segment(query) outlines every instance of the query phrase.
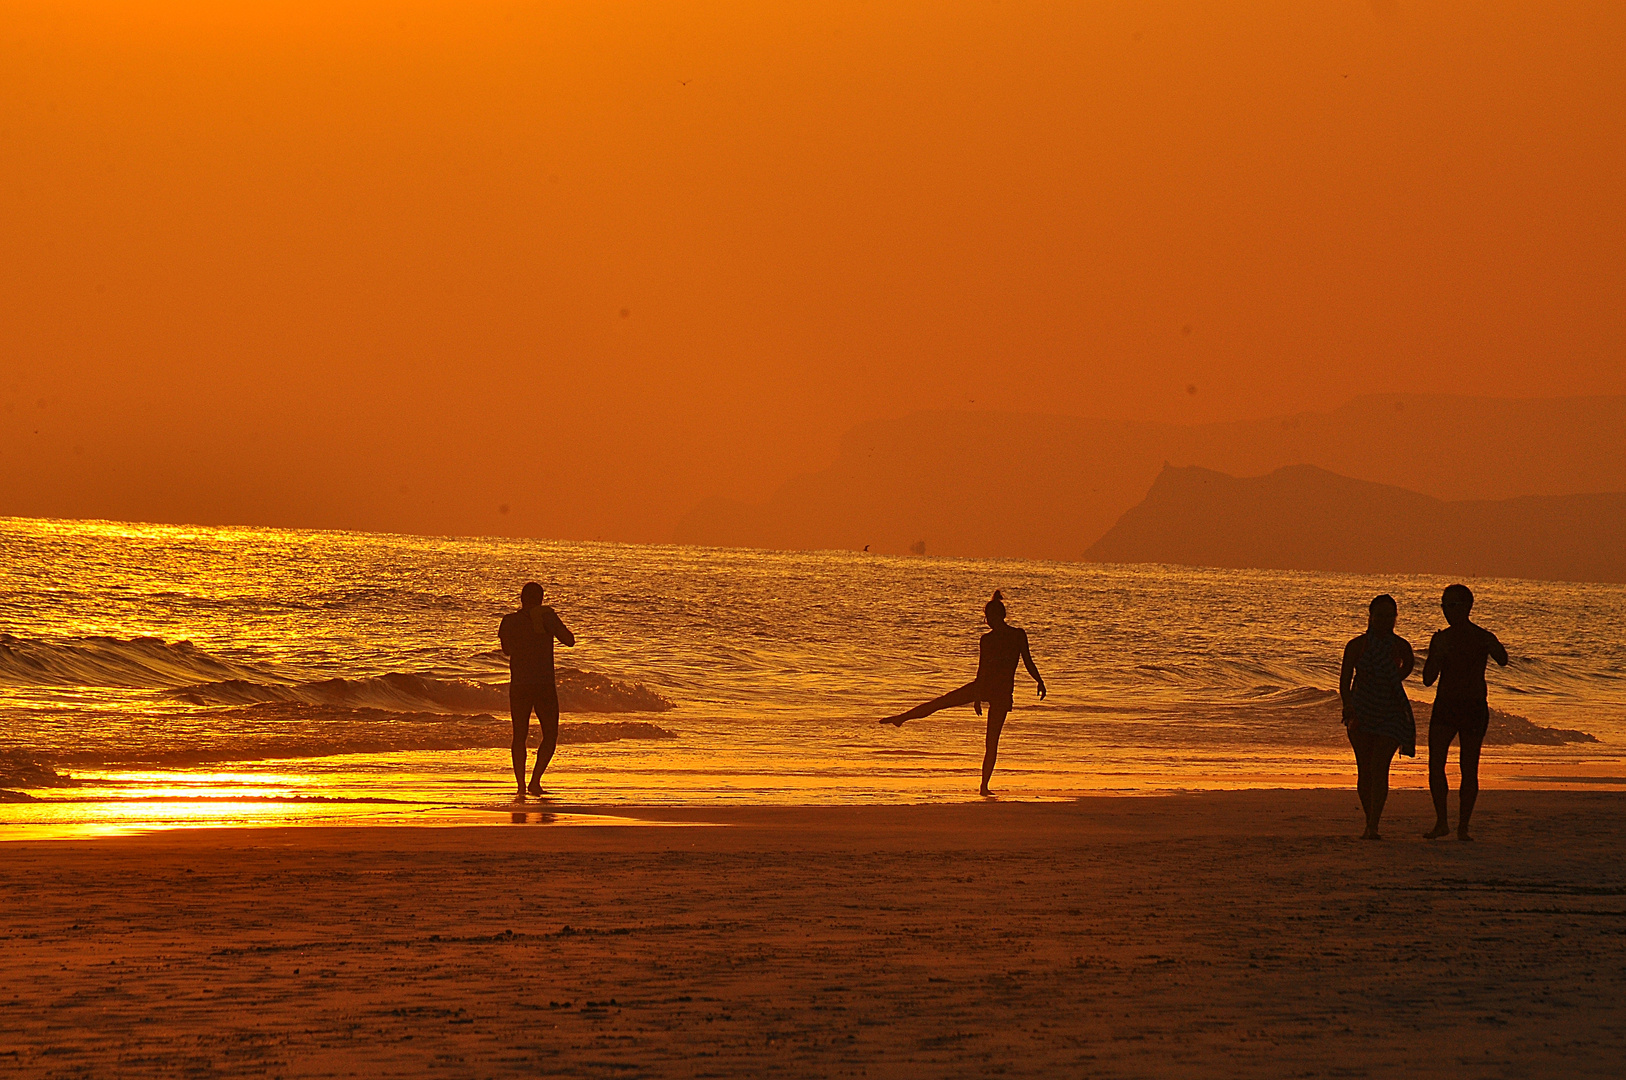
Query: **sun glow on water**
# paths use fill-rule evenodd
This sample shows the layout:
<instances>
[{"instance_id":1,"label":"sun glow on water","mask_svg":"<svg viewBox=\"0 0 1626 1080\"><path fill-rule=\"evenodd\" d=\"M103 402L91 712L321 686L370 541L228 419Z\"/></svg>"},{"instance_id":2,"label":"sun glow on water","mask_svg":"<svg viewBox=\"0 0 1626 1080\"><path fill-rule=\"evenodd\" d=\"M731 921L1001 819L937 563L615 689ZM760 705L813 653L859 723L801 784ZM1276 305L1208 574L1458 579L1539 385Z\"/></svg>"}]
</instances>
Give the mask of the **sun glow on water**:
<instances>
[{"instance_id":1,"label":"sun glow on water","mask_svg":"<svg viewBox=\"0 0 1626 1080\"><path fill-rule=\"evenodd\" d=\"M1349 756L1331 694L1339 651L1376 590L1399 597L1402 633L1421 646L1437 621L1437 580L981 560L875 558L852 552L791 553L0 519L0 768L11 770L0 786L38 800L0 804L0 828L151 827L511 818L504 666L494 632L518 582L538 577L580 640L558 662L582 669L578 705L612 712L567 712L549 786L559 807L946 800L975 797L983 724L966 709L883 730L875 718L965 682L974 667L981 599L998 586L1029 633L1052 695L1040 704L1021 675L994 787L1019 799L1233 787L1347 785ZM1488 748L1487 783L1608 785L1626 773L1626 647L1612 632L1626 608L1626 588L1482 580L1478 612L1514 650L1514 666L1492 674L1493 704L1552 727L1587 730L1601 742ZM1398 786L1423 784L1420 762L1397 765Z\"/></svg>"}]
</instances>

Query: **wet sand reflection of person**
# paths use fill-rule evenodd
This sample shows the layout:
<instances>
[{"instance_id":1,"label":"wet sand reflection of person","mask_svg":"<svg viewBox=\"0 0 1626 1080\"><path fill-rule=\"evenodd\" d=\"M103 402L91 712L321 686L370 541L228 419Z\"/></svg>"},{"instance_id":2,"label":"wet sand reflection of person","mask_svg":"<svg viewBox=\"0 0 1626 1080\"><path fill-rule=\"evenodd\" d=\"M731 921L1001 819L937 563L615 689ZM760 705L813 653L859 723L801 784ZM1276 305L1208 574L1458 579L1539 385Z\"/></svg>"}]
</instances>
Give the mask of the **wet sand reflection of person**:
<instances>
[{"instance_id":1,"label":"wet sand reflection of person","mask_svg":"<svg viewBox=\"0 0 1626 1080\"><path fill-rule=\"evenodd\" d=\"M1485 675L1488 660L1494 658L1503 668L1510 662L1505 648L1495 635L1469 619L1474 601L1473 593L1466 585L1452 584L1443 591L1441 606L1449 626L1432 635L1423 674L1424 687L1439 683L1429 725L1429 786L1438 821L1425 836L1435 840L1450 832L1448 817L1448 783L1445 770L1452 740L1460 737L1459 766L1461 777L1458 840L1470 841L1469 823L1478 795L1478 768L1482 745L1489 726L1488 693Z\"/></svg>"},{"instance_id":2,"label":"wet sand reflection of person","mask_svg":"<svg viewBox=\"0 0 1626 1080\"><path fill-rule=\"evenodd\" d=\"M1368 631L1350 640L1343 651L1340 684L1344 724L1358 764L1358 792L1367 823L1362 839L1380 840L1379 823L1388 794L1390 765L1397 751L1406 756L1415 756L1415 721L1403 682L1416 665L1412 646L1393 632L1398 612L1394 598L1385 593L1370 601Z\"/></svg>"},{"instance_id":3,"label":"wet sand reflection of person","mask_svg":"<svg viewBox=\"0 0 1626 1080\"><path fill-rule=\"evenodd\" d=\"M1047 689L1032 657L1026 632L1005 622L1007 613L1000 591L996 591L985 607L985 617L990 629L979 641L979 664L975 679L963 687L900 714L879 721L901 727L904 722L925 717L940 710L970 703L981 716L984 701L989 705L980 795L991 796L989 784L994 769L1003 726L1013 704L1015 671L1019 659L1036 683L1037 696L1042 700L1047 696Z\"/></svg>"}]
</instances>

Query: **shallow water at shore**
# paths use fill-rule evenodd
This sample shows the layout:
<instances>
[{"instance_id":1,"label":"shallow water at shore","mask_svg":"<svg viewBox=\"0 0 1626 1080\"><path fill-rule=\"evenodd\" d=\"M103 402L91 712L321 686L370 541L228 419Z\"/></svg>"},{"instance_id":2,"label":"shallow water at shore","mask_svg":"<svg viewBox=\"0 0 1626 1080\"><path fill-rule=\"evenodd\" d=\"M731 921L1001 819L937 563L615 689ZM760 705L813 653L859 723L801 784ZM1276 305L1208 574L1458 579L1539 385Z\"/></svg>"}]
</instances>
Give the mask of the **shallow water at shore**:
<instances>
[{"instance_id":1,"label":"shallow water at shore","mask_svg":"<svg viewBox=\"0 0 1626 1080\"><path fill-rule=\"evenodd\" d=\"M3 787L35 800L0 805L0 829L308 821L511 814L502 664L494 628L523 580L540 579L581 644L560 654L566 717L548 787L560 806L945 800L974 797L983 728L967 709L884 730L873 719L963 683L973 672L982 600L999 587L1030 635L1051 696L1039 703L1021 674L994 786L1013 798L1348 783L1348 755L1333 698L1340 644L1363 627L1365 600L1384 590L1401 601L1400 633L1425 648L1443 579L873 556L849 552L800 553L0 519L0 767ZM1514 665L1491 675L1493 706L1547 727L1587 732L1599 741L1491 747L1486 753L1488 782L1536 786L1626 786L1626 645L1621 638L1626 586L1476 580L1477 616L1508 643ZM1422 762L1401 761L1397 785L1423 784ZM41 769L74 779L57 787Z\"/></svg>"}]
</instances>

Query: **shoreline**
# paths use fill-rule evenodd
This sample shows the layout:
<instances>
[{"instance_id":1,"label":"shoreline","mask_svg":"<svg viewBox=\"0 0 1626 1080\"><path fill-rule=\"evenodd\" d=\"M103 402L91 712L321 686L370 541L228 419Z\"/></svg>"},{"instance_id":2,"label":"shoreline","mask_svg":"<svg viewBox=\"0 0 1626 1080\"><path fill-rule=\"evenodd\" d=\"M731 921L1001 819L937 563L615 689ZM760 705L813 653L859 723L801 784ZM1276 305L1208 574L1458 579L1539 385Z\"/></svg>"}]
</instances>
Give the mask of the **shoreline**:
<instances>
[{"instance_id":1,"label":"shoreline","mask_svg":"<svg viewBox=\"0 0 1626 1080\"><path fill-rule=\"evenodd\" d=\"M0 804L0 848L40 841L56 842L210 831L448 829L511 828L518 825L567 827L651 823L659 819L688 823L708 818L736 818L757 811L829 811L939 807L1079 805L1098 799L1168 799L1254 793L1346 794L1354 798L1353 767L1346 778L1340 774L1258 776L1249 784L1233 776L1185 786L1147 787L1140 773L1124 773L1124 786L1050 790L1018 788L984 800L968 785L964 792L887 791L870 794L796 799L809 791L788 791L778 799L742 791L705 799L675 797L667 800L607 799L596 793L512 802L493 792L490 798L454 799L415 795L336 795L317 788L289 793L245 793L224 787L205 793L142 795L75 794L76 788L33 789L34 798ZM1482 793L1626 793L1626 763L1612 759L1568 763L1576 771L1566 775L1551 762L1486 763L1481 768ZM1427 793L1427 775L1421 757L1393 770L1391 792ZM1454 763L1448 773L1454 796L1459 782ZM506 781L491 781L491 786L506 789Z\"/></svg>"}]
</instances>

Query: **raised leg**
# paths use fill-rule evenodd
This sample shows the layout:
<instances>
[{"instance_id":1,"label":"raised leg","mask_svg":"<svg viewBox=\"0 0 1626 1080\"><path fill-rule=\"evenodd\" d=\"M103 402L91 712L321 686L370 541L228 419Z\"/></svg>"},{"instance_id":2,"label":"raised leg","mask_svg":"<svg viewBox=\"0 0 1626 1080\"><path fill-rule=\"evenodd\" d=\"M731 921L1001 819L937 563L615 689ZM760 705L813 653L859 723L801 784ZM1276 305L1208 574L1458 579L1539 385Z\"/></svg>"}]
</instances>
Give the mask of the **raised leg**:
<instances>
[{"instance_id":1,"label":"raised leg","mask_svg":"<svg viewBox=\"0 0 1626 1080\"><path fill-rule=\"evenodd\" d=\"M883 719L880 723L901 726L905 721L923 718L943 709L968 704L979 699L979 685L974 681L955 690L900 714Z\"/></svg>"}]
</instances>

